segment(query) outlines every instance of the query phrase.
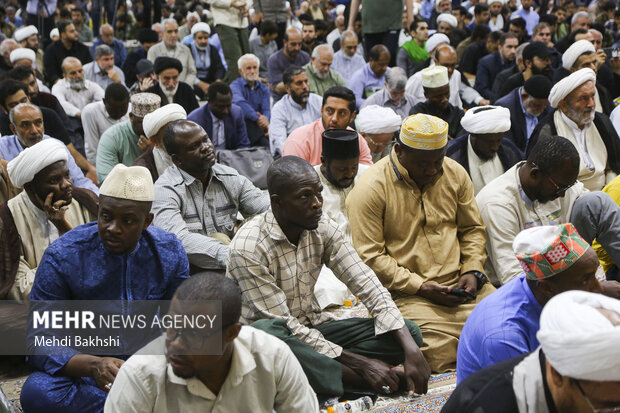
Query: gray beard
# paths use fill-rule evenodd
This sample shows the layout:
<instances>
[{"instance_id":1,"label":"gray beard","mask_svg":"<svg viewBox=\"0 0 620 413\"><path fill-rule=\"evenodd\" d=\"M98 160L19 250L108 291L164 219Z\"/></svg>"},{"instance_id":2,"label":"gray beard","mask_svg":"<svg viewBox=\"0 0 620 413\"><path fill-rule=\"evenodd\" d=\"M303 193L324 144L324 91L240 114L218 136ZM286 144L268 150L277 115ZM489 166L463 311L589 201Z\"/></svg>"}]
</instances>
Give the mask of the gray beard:
<instances>
[{"instance_id":1,"label":"gray beard","mask_svg":"<svg viewBox=\"0 0 620 413\"><path fill-rule=\"evenodd\" d=\"M69 81L70 87L71 89L79 91L85 89L85 81L86 80L82 79L78 81Z\"/></svg>"},{"instance_id":2,"label":"gray beard","mask_svg":"<svg viewBox=\"0 0 620 413\"><path fill-rule=\"evenodd\" d=\"M574 122L578 124L582 124L586 126L590 125L594 119L595 115L595 111L594 109L589 113L581 112L581 113L573 109L569 106L567 106L566 116Z\"/></svg>"},{"instance_id":3,"label":"gray beard","mask_svg":"<svg viewBox=\"0 0 620 413\"><path fill-rule=\"evenodd\" d=\"M323 74L318 70L311 64L311 66L312 70L316 77L322 80L326 79L329 72Z\"/></svg>"}]
</instances>

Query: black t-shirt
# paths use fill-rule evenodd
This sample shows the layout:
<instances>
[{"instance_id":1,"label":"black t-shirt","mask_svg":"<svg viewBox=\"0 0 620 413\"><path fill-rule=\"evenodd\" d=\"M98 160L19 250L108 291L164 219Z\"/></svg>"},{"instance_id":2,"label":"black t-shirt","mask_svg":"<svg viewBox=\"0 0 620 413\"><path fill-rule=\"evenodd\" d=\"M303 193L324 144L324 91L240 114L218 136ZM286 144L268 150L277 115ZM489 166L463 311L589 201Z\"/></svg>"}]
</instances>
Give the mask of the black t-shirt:
<instances>
[{"instance_id":1,"label":"black t-shirt","mask_svg":"<svg viewBox=\"0 0 620 413\"><path fill-rule=\"evenodd\" d=\"M57 139L61 141L66 145L71 144L70 136L66 128L55 111L45 107L40 107L44 123L44 133L49 136ZM14 135L10 128L10 123L8 115L1 111L0 112L0 134L3 136L10 135Z\"/></svg>"}]
</instances>

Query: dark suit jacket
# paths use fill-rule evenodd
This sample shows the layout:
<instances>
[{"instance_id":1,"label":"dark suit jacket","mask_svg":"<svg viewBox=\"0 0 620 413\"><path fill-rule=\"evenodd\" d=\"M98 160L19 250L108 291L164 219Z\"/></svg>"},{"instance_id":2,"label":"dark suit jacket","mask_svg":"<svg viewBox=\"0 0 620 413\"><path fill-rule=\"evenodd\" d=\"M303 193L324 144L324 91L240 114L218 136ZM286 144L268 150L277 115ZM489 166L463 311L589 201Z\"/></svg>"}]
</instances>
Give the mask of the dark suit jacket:
<instances>
[{"instance_id":1,"label":"dark suit jacket","mask_svg":"<svg viewBox=\"0 0 620 413\"><path fill-rule=\"evenodd\" d=\"M505 107L509 109L511 114L511 129L504 134L504 137L512 141L520 151L524 153L528 144L526 122L524 114L521 107L519 88L517 88L495 102L496 105ZM551 109L548 105L542 114L538 118L539 122L547 116Z\"/></svg>"},{"instance_id":2,"label":"dark suit jacket","mask_svg":"<svg viewBox=\"0 0 620 413\"><path fill-rule=\"evenodd\" d=\"M153 148L152 146L147 150L135 160L132 166L141 166L146 167L149 171L152 177L153 182L157 181L159 175L156 166L153 153Z\"/></svg>"},{"instance_id":3,"label":"dark suit jacket","mask_svg":"<svg viewBox=\"0 0 620 413\"><path fill-rule=\"evenodd\" d=\"M39 107L41 111L43 119L45 131L45 134L55 138L61 141L66 145L72 143L69 132L68 132L65 124L61 120L55 111L46 107ZM0 111L0 134L3 136L15 134L10 130L10 122L8 114Z\"/></svg>"},{"instance_id":4,"label":"dark suit jacket","mask_svg":"<svg viewBox=\"0 0 620 413\"><path fill-rule=\"evenodd\" d=\"M455 139L449 142L446 155L457 162L466 169L466 170L470 175L467 146L469 134L466 134ZM508 139L503 139L497 154L503 166L505 171L509 169L523 159L521 151Z\"/></svg>"},{"instance_id":5,"label":"dark suit jacket","mask_svg":"<svg viewBox=\"0 0 620 413\"><path fill-rule=\"evenodd\" d=\"M189 85L180 81L172 103L176 103L180 105L185 109L188 114L199 107L198 101L196 99L195 94L193 88ZM148 92L158 94L161 98L161 105L163 106L168 103L167 98L163 92L158 82L154 85L145 91Z\"/></svg>"},{"instance_id":6,"label":"dark suit jacket","mask_svg":"<svg viewBox=\"0 0 620 413\"><path fill-rule=\"evenodd\" d=\"M500 94L504 84L508 78L516 73L520 72L517 65L513 65L513 66L503 70L497 74L496 78L495 78L492 90L493 97L492 102L494 102L499 99L503 97L506 93Z\"/></svg>"},{"instance_id":7,"label":"dark suit jacket","mask_svg":"<svg viewBox=\"0 0 620 413\"><path fill-rule=\"evenodd\" d=\"M136 50L128 54L122 69L125 75L125 83L129 89L137 80L137 69L136 65L139 60L147 58L147 53L143 47L141 47Z\"/></svg>"},{"instance_id":8,"label":"dark suit jacket","mask_svg":"<svg viewBox=\"0 0 620 413\"><path fill-rule=\"evenodd\" d=\"M620 174L620 140L609 118L605 115L595 111L594 125L597 129L606 147L608 154L608 162L609 168L617 174ZM538 124L533 133L527 145L526 156L529 154L539 139L545 138L549 136L557 135L557 129L555 125L553 116L556 110L553 110L542 120Z\"/></svg>"},{"instance_id":9,"label":"dark suit jacket","mask_svg":"<svg viewBox=\"0 0 620 413\"><path fill-rule=\"evenodd\" d=\"M77 42L73 44L71 49L69 51L65 48L60 40L59 40L52 43L45 49L44 58L43 57L46 77L50 85L54 84L58 78L62 78L62 62L66 57L71 56L78 58L83 65L92 61L93 60L88 47L81 43Z\"/></svg>"},{"instance_id":10,"label":"dark suit jacket","mask_svg":"<svg viewBox=\"0 0 620 413\"><path fill-rule=\"evenodd\" d=\"M474 88L484 97L487 99L492 99L492 89L495 78L499 72L514 64L514 62L504 63L499 51L497 51L492 54L484 57L479 61L477 68L475 84Z\"/></svg>"},{"instance_id":11,"label":"dark suit jacket","mask_svg":"<svg viewBox=\"0 0 620 413\"><path fill-rule=\"evenodd\" d=\"M232 104L229 115L223 119L224 123L225 137L225 149L235 149L249 147L250 143L248 137L244 119L243 112L239 106ZM213 135L213 122L210 109L208 103L203 106L195 110L188 115L188 119L194 121L203 127L211 139Z\"/></svg>"}]
</instances>

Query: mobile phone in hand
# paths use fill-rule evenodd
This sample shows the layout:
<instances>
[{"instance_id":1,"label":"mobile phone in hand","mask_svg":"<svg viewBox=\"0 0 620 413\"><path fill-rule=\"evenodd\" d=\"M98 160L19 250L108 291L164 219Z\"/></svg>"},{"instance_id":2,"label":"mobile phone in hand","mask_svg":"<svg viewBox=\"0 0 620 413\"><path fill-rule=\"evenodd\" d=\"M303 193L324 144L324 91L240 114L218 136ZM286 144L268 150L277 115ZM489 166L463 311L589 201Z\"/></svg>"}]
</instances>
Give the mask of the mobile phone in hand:
<instances>
[{"instance_id":1,"label":"mobile phone in hand","mask_svg":"<svg viewBox=\"0 0 620 413\"><path fill-rule=\"evenodd\" d=\"M450 292L449 294L455 295L457 296L466 298L474 300L476 299L476 296L463 289L457 288L453 288Z\"/></svg>"}]
</instances>

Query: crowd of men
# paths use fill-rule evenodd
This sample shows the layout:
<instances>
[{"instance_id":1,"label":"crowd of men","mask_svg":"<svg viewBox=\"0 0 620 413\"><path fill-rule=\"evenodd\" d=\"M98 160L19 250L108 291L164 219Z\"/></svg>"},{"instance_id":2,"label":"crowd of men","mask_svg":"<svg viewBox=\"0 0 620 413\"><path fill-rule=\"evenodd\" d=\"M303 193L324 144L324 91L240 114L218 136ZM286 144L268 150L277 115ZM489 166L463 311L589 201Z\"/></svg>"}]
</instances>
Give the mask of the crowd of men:
<instances>
[{"instance_id":1,"label":"crowd of men","mask_svg":"<svg viewBox=\"0 0 620 413\"><path fill-rule=\"evenodd\" d=\"M0 299L18 302L64 300L171 300L169 314L189 316L206 312L206 301L220 300L223 321L216 335L207 328L169 328L152 344L161 347L161 355L131 354L92 355L71 348L61 354L35 353L24 360L32 371L20 392L23 412L101 412L314 411L351 396L427 393L430 374L456 371L458 387L443 409L448 412L568 412L617 411L620 401L620 111L620 14L612 1L534 0L353 0L349 1L211 0L191 3L169 1L151 15L150 2L122 3L116 11L107 1L84 4L58 1L50 13L34 8L1 7L0 91ZM368 316L340 319L320 299L324 288L360 300Z\"/></svg>"}]
</instances>

